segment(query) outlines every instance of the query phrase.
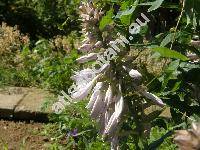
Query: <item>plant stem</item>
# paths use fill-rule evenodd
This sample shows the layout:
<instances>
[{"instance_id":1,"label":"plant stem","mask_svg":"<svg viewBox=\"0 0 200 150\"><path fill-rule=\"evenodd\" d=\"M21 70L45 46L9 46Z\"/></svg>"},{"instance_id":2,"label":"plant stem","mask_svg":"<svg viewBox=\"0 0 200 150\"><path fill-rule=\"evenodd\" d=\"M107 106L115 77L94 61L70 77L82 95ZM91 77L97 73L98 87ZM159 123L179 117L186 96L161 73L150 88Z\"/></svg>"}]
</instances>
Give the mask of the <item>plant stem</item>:
<instances>
[{"instance_id":1,"label":"plant stem","mask_svg":"<svg viewBox=\"0 0 200 150\"><path fill-rule=\"evenodd\" d=\"M185 6L185 0L183 0L182 5L181 13L178 19L178 21L175 28L174 33L172 40L171 46L170 47L171 50L173 46L173 44L175 41L175 40L177 29L179 25L181 18L182 18Z\"/></svg>"}]
</instances>

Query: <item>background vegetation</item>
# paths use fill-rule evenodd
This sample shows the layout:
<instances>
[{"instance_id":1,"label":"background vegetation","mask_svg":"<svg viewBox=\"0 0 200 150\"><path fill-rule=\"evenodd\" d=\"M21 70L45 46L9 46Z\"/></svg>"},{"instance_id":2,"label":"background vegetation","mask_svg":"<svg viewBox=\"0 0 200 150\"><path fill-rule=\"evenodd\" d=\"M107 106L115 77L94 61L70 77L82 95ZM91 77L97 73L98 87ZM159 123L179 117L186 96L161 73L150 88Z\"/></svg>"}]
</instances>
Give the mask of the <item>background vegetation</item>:
<instances>
[{"instance_id":1,"label":"background vegetation","mask_svg":"<svg viewBox=\"0 0 200 150\"><path fill-rule=\"evenodd\" d=\"M150 133L146 140L146 143L134 135L129 134L123 137L120 144L122 149L161 149L172 150L177 148L173 141L172 136L174 129L186 129L191 123L191 119L197 121L200 114L200 68L199 61L191 61L184 57L189 53L196 54L199 58L200 52L200 48L190 44L192 39L199 39L200 31L200 0L158 0L154 1L138 0L129 0L125 1L117 0L105 0L96 2L97 6L106 12L100 24L102 30L108 25L115 24L116 28L112 33L119 32L128 37L128 27L141 13L145 13L151 21L143 28L139 34L134 37L135 41L132 41L130 54L134 59L130 60L130 63L137 67L145 75L144 80L144 85L152 92L160 96L167 105L167 107L170 111L171 116L166 118L158 115L164 110L153 109L150 120L151 126ZM77 50L80 42L81 34L80 35L81 23L79 20L78 9L80 1L78 0L0 0L0 73L0 86L35 86L43 88L47 88L56 94L59 94L61 90L67 91L72 82L70 78L74 70L78 70L81 66L77 65L75 61L80 54ZM81 102L75 105L71 105L63 114L50 116L55 125L47 128L44 134L48 134L55 143L51 148L58 149L64 148L95 149L109 149L109 144L103 142L98 134L98 128L90 118L85 108L85 102ZM129 115L128 121L123 125L123 129L127 131L134 130L137 126ZM142 99L136 93L133 98ZM79 135L72 134L76 129ZM140 119L141 116L134 114ZM155 46L161 47L157 50ZM132 98L127 96L127 99Z\"/></svg>"}]
</instances>

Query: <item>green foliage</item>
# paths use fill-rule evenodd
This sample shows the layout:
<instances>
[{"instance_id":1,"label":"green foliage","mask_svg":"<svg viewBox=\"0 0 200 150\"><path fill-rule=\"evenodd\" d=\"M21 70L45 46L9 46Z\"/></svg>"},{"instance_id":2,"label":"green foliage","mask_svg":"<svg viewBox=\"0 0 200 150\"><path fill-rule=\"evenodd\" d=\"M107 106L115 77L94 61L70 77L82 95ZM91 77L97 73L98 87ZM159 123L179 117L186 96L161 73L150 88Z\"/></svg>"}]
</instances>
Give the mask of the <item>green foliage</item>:
<instances>
[{"instance_id":1,"label":"green foliage","mask_svg":"<svg viewBox=\"0 0 200 150\"><path fill-rule=\"evenodd\" d=\"M124 2L121 7L121 11L119 12L118 13L116 17L117 18L119 17L122 23L126 25L129 25L130 23L131 17L136 8L138 4L138 0L136 0L132 5L130 9L129 8L131 2L129 1Z\"/></svg>"},{"instance_id":2,"label":"green foliage","mask_svg":"<svg viewBox=\"0 0 200 150\"><path fill-rule=\"evenodd\" d=\"M71 31L78 30L79 28L80 21L78 19L78 15L77 11L76 11L80 2L80 0L75 0L71 1L61 0L53 1L55 0L33 0L35 1L29 0L1 0L0 3L0 21L4 21L10 25L14 26L15 24L19 25L20 30L24 33L29 33L32 39L37 39L40 37L48 38L51 37L58 35L67 35L71 33Z\"/></svg>"},{"instance_id":3,"label":"green foliage","mask_svg":"<svg viewBox=\"0 0 200 150\"><path fill-rule=\"evenodd\" d=\"M95 122L91 120L90 116L87 114L89 114L85 107L86 103L87 102L78 102L78 103L67 106L65 111L60 115L53 115L50 117L52 122L56 122L56 125L50 127L48 126L46 127L46 131L43 133L46 134L52 137L54 145L56 148L54 149L59 149L59 147L63 149L71 149L75 148L87 150L109 150L110 148L108 144L108 143L102 141L100 136L99 138L98 133L98 129ZM77 128L77 136L74 136L69 133L73 131ZM60 144L63 143L65 144Z\"/></svg>"},{"instance_id":4,"label":"green foliage","mask_svg":"<svg viewBox=\"0 0 200 150\"><path fill-rule=\"evenodd\" d=\"M55 50L50 41L46 40L39 40L35 45L35 47L31 50L28 46L23 47L23 48L19 54L15 54L14 59L18 60L13 64L8 64L4 63L0 65L0 77L1 85L24 86L36 86L40 87L47 88L52 91L58 93L62 90L67 90L71 84L70 78L72 74L73 69L75 70L77 67L75 61L78 55L75 49L71 46L71 51L67 53L64 49ZM6 57L2 57L3 60Z\"/></svg>"},{"instance_id":5,"label":"green foliage","mask_svg":"<svg viewBox=\"0 0 200 150\"><path fill-rule=\"evenodd\" d=\"M152 5L148 10L148 12L150 12L159 8L160 7L164 0L157 0L153 2L151 2L151 6Z\"/></svg>"},{"instance_id":6,"label":"green foliage","mask_svg":"<svg viewBox=\"0 0 200 150\"><path fill-rule=\"evenodd\" d=\"M189 59L187 57L177 52L178 51L171 50L165 47L157 47L153 48L153 51L155 51L159 53L162 57L171 58L179 59L183 61L187 61Z\"/></svg>"},{"instance_id":7,"label":"green foliage","mask_svg":"<svg viewBox=\"0 0 200 150\"><path fill-rule=\"evenodd\" d=\"M74 69L76 68L75 64L75 60L77 57L77 53L73 49L69 54L65 55L58 51L59 52L54 52L49 45L49 42L45 40L41 40L36 43L36 47L33 50L32 56L34 63L32 64L36 64L32 67L32 72L37 75L38 82L43 85L42 86L53 90L56 92L60 92L60 90L64 90L68 89L71 83L70 77L72 73L72 68ZM35 63L38 62L40 63Z\"/></svg>"},{"instance_id":8,"label":"green foliage","mask_svg":"<svg viewBox=\"0 0 200 150\"><path fill-rule=\"evenodd\" d=\"M180 1L168 2L162 0L150 1L137 0L133 1L109 1L106 6L110 8L102 20L104 27L112 22L116 28L111 32L115 33L119 32L128 39L130 35L128 32L128 25L136 21L134 20L140 16L140 13L145 13L150 20L147 26L142 27L138 35L131 35L134 38L130 41L132 48L127 47L123 50L121 46L121 50L129 56L128 63L124 63L128 58L120 57L123 61L117 60L118 66L121 63L126 65L131 68L136 68L145 74L144 81L148 86L150 90L160 96L170 109L170 112L172 116L171 120L166 121L168 125L176 125L184 122L188 123L186 120L194 114L199 115L199 91L200 87L199 68L199 62L191 62L186 55L191 52L199 57L199 51L200 49L191 45L192 37L196 35L199 36L199 15L200 11L198 5L199 1L191 1L187 0L181 2L187 2L184 4L178 2ZM137 96L133 91L131 79L125 76L125 72L118 70L118 76L123 76L125 81L121 82L125 85L123 89L124 98L128 104L129 114L123 118L125 123L122 125L121 149L176 149L176 145L172 144L172 134L169 129L162 126L158 129L159 122L152 125L150 135L144 135L143 131L146 129L147 123L153 123L159 115L159 111L154 110L152 114L147 116L141 115L143 113L142 98ZM149 48L153 49L154 59L159 62L161 56L165 61L160 75L153 74L148 72L148 61L153 57L142 58L146 60L146 64L141 64L141 61L137 61L138 64L131 64L133 59L140 59L136 54L135 57L131 57L134 52L139 48L141 52L144 50ZM104 21L107 16L113 20ZM114 9L114 13L112 14L108 13ZM164 20L165 25L161 24ZM150 143L156 140L156 143ZM144 12L150 12L147 14ZM159 17L158 14L162 14ZM169 136L165 136L166 133Z\"/></svg>"},{"instance_id":9,"label":"green foliage","mask_svg":"<svg viewBox=\"0 0 200 150\"><path fill-rule=\"evenodd\" d=\"M111 24L113 15L113 10L112 9L107 12L106 16L103 17L100 23L100 27L99 25L100 30L102 30L106 27L104 26Z\"/></svg>"},{"instance_id":10,"label":"green foliage","mask_svg":"<svg viewBox=\"0 0 200 150\"><path fill-rule=\"evenodd\" d=\"M148 141L150 143L151 143L148 149L150 150L153 149L157 149L155 148L159 147L159 149L166 150L176 150L177 148L175 144L173 144L173 140L172 137L169 137L172 135L172 131L168 131L163 128L161 128L157 126L152 128L151 129L150 137Z\"/></svg>"},{"instance_id":11,"label":"green foliage","mask_svg":"<svg viewBox=\"0 0 200 150\"><path fill-rule=\"evenodd\" d=\"M190 42L193 36L200 36L200 30L199 18L200 20L199 0L186 0L184 5L179 3L179 1L168 2L161 0L150 1L138 0L133 1L109 0L95 2L98 6L107 10L99 25L100 30L103 32L107 25L115 25L115 29L109 34L113 34L118 32L129 38L128 26L138 18L141 13L145 13L150 20L150 23L140 29L138 34L132 35L134 39L130 41L130 47L126 46L122 52L116 60L120 62L115 67L119 77L123 76L123 83L124 87L122 87L128 113L124 118L124 123L121 124L122 132L120 136L120 145L121 149L172 149L176 149L172 139L173 130L172 127L184 123L187 125L179 127L184 128L189 125L190 116L200 116L200 75L200 67L199 62L190 61L186 54L192 53L200 57L200 48L192 46ZM78 57L76 49L72 46L71 51L67 54L63 48L52 48L52 44L50 40L41 39L30 47L22 45L22 49L19 55L20 60L17 65L9 64L0 64L0 85L11 84L17 86L38 86L48 88L59 94L61 90L67 91L71 83L70 77L73 71L78 68L74 60ZM60 0L56 1L48 0L24 1L0 1L0 20L8 20L9 16L21 16L21 12L34 14L31 19L35 18L34 23L38 26L37 31L32 35L48 37L60 34L69 34L73 28L78 30L78 14L77 9L79 1L72 1ZM92 121L85 108L85 102L79 102L79 103L68 106L63 114L59 115L54 115L50 118L57 124L44 133L52 137L54 143L50 149L59 149L66 148L70 149L77 147L80 149L109 149L108 144L102 141L98 133L98 128L95 122ZM162 109L154 110L149 114L145 114L145 110L151 106L151 103L143 104L144 98L134 91L133 82L124 71L118 69L118 65L126 65L131 68L137 69L143 73L143 80L144 86L148 87L150 92L154 93L163 99L170 111L171 117L168 119L160 117ZM79 129L77 139L70 134L66 139L66 136L75 129ZM151 56L147 55L138 55L150 48L153 49ZM153 68L161 69L161 72L156 73ZM155 62L153 66L149 61L153 59ZM158 66L163 59L162 68ZM126 53L126 57L122 57L122 53ZM13 6L14 11L11 11L11 6ZM73 44L73 39L78 37L71 37Z\"/></svg>"}]
</instances>

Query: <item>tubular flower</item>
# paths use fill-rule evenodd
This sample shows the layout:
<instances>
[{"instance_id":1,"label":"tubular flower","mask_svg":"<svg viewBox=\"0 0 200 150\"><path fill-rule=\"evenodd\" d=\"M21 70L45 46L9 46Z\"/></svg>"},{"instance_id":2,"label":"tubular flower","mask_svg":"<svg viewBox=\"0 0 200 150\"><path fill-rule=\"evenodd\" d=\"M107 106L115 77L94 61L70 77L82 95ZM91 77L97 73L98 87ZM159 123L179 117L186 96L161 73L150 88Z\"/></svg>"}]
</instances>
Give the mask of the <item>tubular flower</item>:
<instances>
[{"instance_id":1,"label":"tubular flower","mask_svg":"<svg viewBox=\"0 0 200 150\"><path fill-rule=\"evenodd\" d=\"M155 95L146 91L142 91L144 92L141 92L143 96L150 100L154 103L157 104L157 105L162 107L165 106L165 105L161 99Z\"/></svg>"},{"instance_id":2,"label":"tubular flower","mask_svg":"<svg viewBox=\"0 0 200 150\"><path fill-rule=\"evenodd\" d=\"M120 116L121 116L124 106L124 102L123 97L121 91L121 85L119 85L119 94L116 98L115 102L115 106L114 110L115 110L114 112L107 123L105 130L103 134L104 136L108 135L109 137L109 135L113 135L114 131L115 131L120 120Z\"/></svg>"},{"instance_id":3,"label":"tubular flower","mask_svg":"<svg viewBox=\"0 0 200 150\"><path fill-rule=\"evenodd\" d=\"M83 27L82 32L86 34L84 35L87 37L85 41L83 41L83 45L79 48L80 51L85 52L89 52L95 49L96 48L100 48L101 44L102 46L102 41L100 41L98 35L99 31L98 24L97 24L100 20L103 14L101 10L100 12L97 8L96 10L95 6L91 3L81 3L83 4L79 7L81 12L80 16L81 16L83 24Z\"/></svg>"},{"instance_id":4,"label":"tubular flower","mask_svg":"<svg viewBox=\"0 0 200 150\"><path fill-rule=\"evenodd\" d=\"M174 139L175 143L179 146L180 150L199 150L200 148L200 124L194 123L192 125L192 129L186 130L180 130L176 131L175 137Z\"/></svg>"},{"instance_id":5,"label":"tubular flower","mask_svg":"<svg viewBox=\"0 0 200 150\"><path fill-rule=\"evenodd\" d=\"M103 65L99 70L100 70L98 73L94 71L91 69L85 69L79 72L75 72L77 73L75 75L71 77L76 83L77 86L75 91L72 94L71 92L71 96L73 99L80 100L86 98L91 91L94 85L99 78L100 78L101 74L105 72L109 68L109 64L107 64Z\"/></svg>"},{"instance_id":6,"label":"tubular flower","mask_svg":"<svg viewBox=\"0 0 200 150\"><path fill-rule=\"evenodd\" d=\"M91 53L87 55L81 57L76 60L78 63L83 63L94 60L97 60L97 53Z\"/></svg>"},{"instance_id":7,"label":"tubular flower","mask_svg":"<svg viewBox=\"0 0 200 150\"><path fill-rule=\"evenodd\" d=\"M96 101L98 96L99 96L100 92L100 90L103 86L103 82L98 82L94 88L93 93L91 96L90 100L87 106L86 107L87 109L92 110L93 107L95 102Z\"/></svg>"},{"instance_id":8,"label":"tubular flower","mask_svg":"<svg viewBox=\"0 0 200 150\"><path fill-rule=\"evenodd\" d=\"M92 69L86 68L88 69L84 69L78 72L75 72L75 75L74 75L70 78L76 82L76 85L80 86L78 87L84 86L94 78L96 74L94 73Z\"/></svg>"},{"instance_id":9,"label":"tubular flower","mask_svg":"<svg viewBox=\"0 0 200 150\"><path fill-rule=\"evenodd\" d=\"M80 51L86 54L78 59L77 58L77 62L84 63L90 61L97 60L95 66L93 63L93 69L84 69L80 72L76 72L72 78L76 83L77 87L76 91L71 94L72 98L78 100L86 98L92 90L92 93L89 102L86 107L90 112L92 118L96 120L99 124L100 128L100 132L104 139L110 140L112 149L115 150L119 148L119 143L118 143L120 128L121 118L123 117L125 101L123 95L124 94L122 88L123 83L120 77L121 71L117 71L124 68L129 72L129 76L133 79L135 88L136 90L141 91L138 86L141 84L142 76L138 71L133 69L129 71L123 65L121 62L117 62L116 63L117 59L113 59L112 62L107 58L113 58L113 55L118 55L111 47L109 50L108 46L111 45L120 52L119 48L115 46L116 42L109 42L113 40L112 34L107 34L114 30L111 25L107 25L104 30L107 30L104 32L99 29L99 23L103 15L102 11L97 9L92 3L83 3L80 7L81 14L83 25L83 29L82 31L85 36L85 41L84 39L83 44L79 49ZM148 92L142 91L141 94L155 102L161 106L163 105L162 101L156 96ZM118 39L118 41L125 49L125 44ZM99 71L94 67L100 64ZM122 40L126 37L121 36ZM122 55L124 53L119 53Z\"/></svg>"},{"instance_id":10,"label":"tubular flower","mask_svg":"<svg viewBox=\"0 0 200 150\"><path fill-rule=\"evenodd\" d=\"M150 100L157 105L161 107L165 106L165 105L161 99L155 95L142 89L140 89L138 85L134 84L136 89L140 92L140 94L144 96L145 97ZM133 78L134 80L139 81L142 79L142 75L136 70L132 69L129 73L129 76Z\"/></svg>"},{"instance_id":11,"label":"tubular flower","mask_svg":"<svg viewBox=\"0 0 200 150\"><path fill-rule=\"evenodd\" d=\"M102 112L103 114L103 109L105 106L105 93L104 92L100 92L93 106L91 113L91 117L94 119L98 119L98 118L101 114Z\"/></svg>"},{"instance_id":12,"label":"tubular flower","mask_svg":"<svg viewBox=\"0 0 200 150\"><path fill-rule=\"evenodd\" d=\"M135 80L141 80L142 76L137 70L132 69L129 73L130 77L131 77Z\"/></svg>"},{"instance_id":13,"label":"tubular flower","mask_svg":"<svg viewBox=\"0 0 200 150\"><path fill-rule=\"evenodd\" d=\"M81 85L77 87L77 91L75 91L75 92L71 94L71 97L74 99L79 100L83 99L88 96L88 95L92 89L92 88L94 85L96 81L100 76L101 75L97 75L92 81L88 82L85 86Z\"/></svg>"},{"instance_id":14,"label":"tubular flower","mask_svg":"<svg viewBox=\"0 0 200 150\"><path fill-rule=\"evenodd\" d=\"M87 52L91 51L93 49L93 45L89 44L83 44L79 49L80 51Z\"/></svg>"}]
</instances>

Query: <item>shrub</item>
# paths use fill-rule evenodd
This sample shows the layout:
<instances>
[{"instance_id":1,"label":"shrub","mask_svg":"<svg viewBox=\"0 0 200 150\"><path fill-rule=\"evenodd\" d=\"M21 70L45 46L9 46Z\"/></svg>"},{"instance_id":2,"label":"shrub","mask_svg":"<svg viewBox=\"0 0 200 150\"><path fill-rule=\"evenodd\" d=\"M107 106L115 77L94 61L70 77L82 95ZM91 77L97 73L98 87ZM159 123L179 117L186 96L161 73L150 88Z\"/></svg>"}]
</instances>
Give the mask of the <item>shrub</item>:
<instances>
[{"instance_id":1,"label":"shrub","mask_svg":"<svg viewBox=\"0 0 200 150\"><path fill-rule=\"evenodd\" d=\"M17 26L13 27L7 26L7 24L6 23L2 23L2 25L0 27L0 55L4 55L12 53L16 53L18 51L25 45L29 46L29 37L27 36L22 35L18 29L17 30Z\"/></svg>"}]
</instances>

